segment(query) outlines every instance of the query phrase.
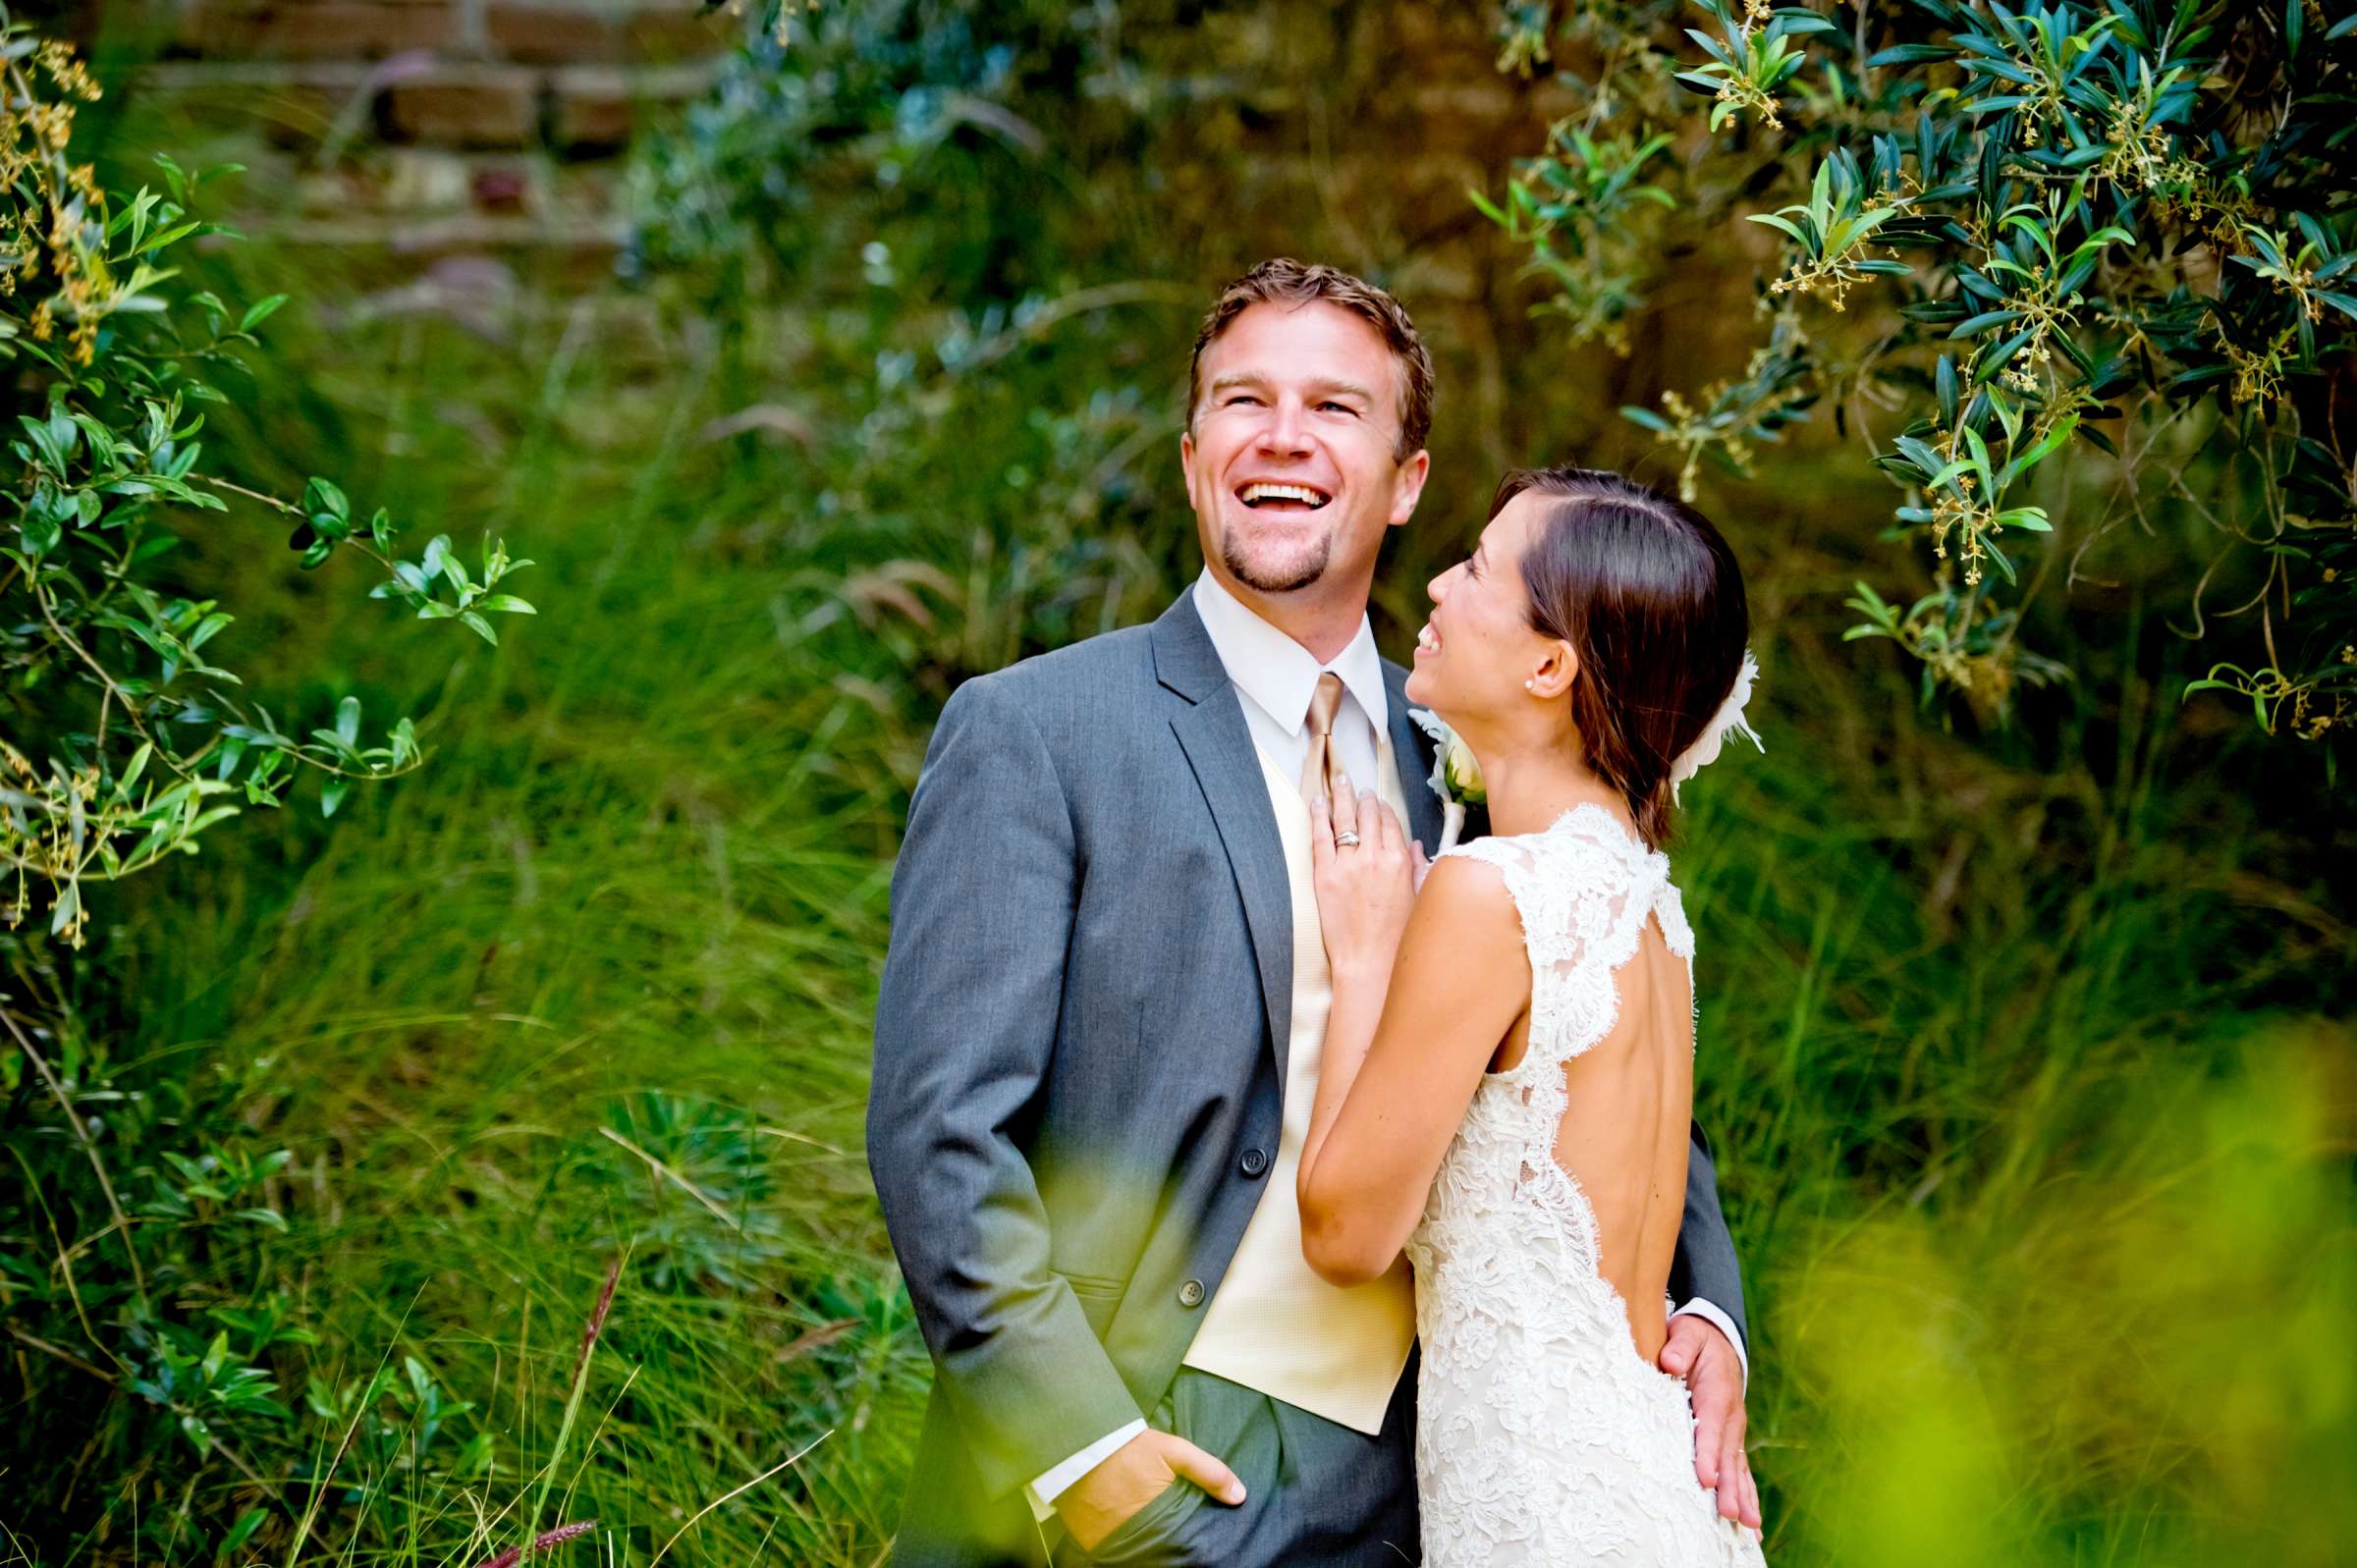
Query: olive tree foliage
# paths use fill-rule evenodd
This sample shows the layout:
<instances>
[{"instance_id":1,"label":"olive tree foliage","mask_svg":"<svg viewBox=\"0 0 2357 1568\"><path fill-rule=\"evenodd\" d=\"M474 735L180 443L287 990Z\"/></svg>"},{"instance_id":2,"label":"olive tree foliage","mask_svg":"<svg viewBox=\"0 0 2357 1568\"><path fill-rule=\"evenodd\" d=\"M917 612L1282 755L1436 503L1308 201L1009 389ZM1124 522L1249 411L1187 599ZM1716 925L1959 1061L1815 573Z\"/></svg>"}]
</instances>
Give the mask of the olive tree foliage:
<instances>
[{"instance_id":1,"label":"olive tree foliage","mask_svg":"<svg viewBox=\"0 0 2357 1568\"><path fill-rule=\"evenodd\" d=\"M413 561L398 555L398 532L384 509L362 514L334 480L313 476L295 500L236 484L205 460L203 406L226 400L216 385L287 297L276 295L240 307L182 282L173 261L196 238L225 231L196 215L202 186L230 168L190 174L165 154L154 157L162 186L122 198L71 154L75 110L101 90L65 43L45 39L0 11L0 357L10 362L15 407L4 489L12 515L0 524L0 861L10 884L0 895L0 923L11 929L45 915L44 937L80 947L88 922L84 885L124 878L196 846L207 830L246 807L278 807L306 774L320 777L319 809L332 815L354 781L390 778L419 764L420 745L408 716L367 734L356 695L308 726L272 711L222 659L233 612L172 586L171 555L189 526L248 527L257 517L293 527L288 542L308 569L346 549L364 554L386 574L372 591L426 619L452 619L496 642L490 616L532 608L499 587L518 563L491 539L471 565L438 536Z\"/></svg>"},{"instance_id":2,"label":"olive tree foliage","mask_svg":"<svg viewBox=\"0 0 2357 1568\"><path fill-rule=\"evenodd\" d=\"M1850 637L1893 639L1920 663L1925 700L1947 688L2000 715L2017 688L2069 675L2033 646L2021 612L2042 587L2076 585L2098 542L2160 551L2173 532L2195 537L2194 587L2170 624L2209 643L2200 689L2240 693L2267 730L2321 744L2330 762L2357 725L2357 529L2351 514L2352 327L2357 327L2352 69L2357 13L2308 0L2120 0L2044 5L1876 0L1773 8L1764 0L1539 0L1504 8L1502 71L1552 74L1577 104L1484 211L1523 243L1571 338L1620 346L1672 242L1760 229L1756 348L1737 375L1621 411L1680 453L1688 491L1706 459L1747 472L1755 444L1826 409L1902 492L1889 534L1929 570L1920 591L1888 595L1860 582ZM2074 477L2067 515L2043 508Z\"/></svg>"}]
</instances>

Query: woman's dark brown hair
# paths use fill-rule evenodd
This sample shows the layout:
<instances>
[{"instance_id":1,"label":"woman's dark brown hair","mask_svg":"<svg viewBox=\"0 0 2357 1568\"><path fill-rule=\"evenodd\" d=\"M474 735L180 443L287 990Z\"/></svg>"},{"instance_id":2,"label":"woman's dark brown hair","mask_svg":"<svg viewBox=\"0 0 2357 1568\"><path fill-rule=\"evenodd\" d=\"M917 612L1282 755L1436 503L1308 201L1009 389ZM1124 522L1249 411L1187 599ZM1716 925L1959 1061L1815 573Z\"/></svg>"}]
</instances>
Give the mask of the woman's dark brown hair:
<instances>
[{"instance_id":1,"label":"woman's dark brown hair","mask_svg":"<svg viewBox=\"0 0 2357 1568\"><path fill-rule=\"evenodd\" d=\"M1749 640L1748 611L1740 570L1724 537L1697 510L1616 472L1562 466L1509 471L1499 484L1490 516L1526 491L1555 500L1520 563L1533 629L1571 646L1579 667L1568 700L1589 767L1627 799L1638 832L1657 849L1672 838L1671 765L1697 740L1731 690Z\"/></svg>"}]
</instances>

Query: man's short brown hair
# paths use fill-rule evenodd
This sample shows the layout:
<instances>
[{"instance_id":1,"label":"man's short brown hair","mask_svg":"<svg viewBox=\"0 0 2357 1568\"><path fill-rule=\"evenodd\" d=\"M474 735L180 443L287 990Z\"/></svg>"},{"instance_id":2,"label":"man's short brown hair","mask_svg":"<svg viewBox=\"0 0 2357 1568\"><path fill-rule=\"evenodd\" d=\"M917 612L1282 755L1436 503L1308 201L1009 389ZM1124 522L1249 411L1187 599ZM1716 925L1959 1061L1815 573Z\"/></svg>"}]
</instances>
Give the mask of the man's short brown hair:
<instances>
[{"instance_id":1,"label":"man's short brown hair","mask_svg":"<svg viewBox=\"0 0 2357 1568\"><path fill-rule=\"evenodd\" d=\"M1200 394L1200 362L1206 351L1247 307L1263 302L1295 307L1314 301L1328 302L1362 318L1375 328L1398 361L1402 385L1399 433L1394 457L1402 461L1424 447L1430 431L1435 376L1428 351L1408 314L1389 293L1340 269L1282 257L1264 261L1227 286L1200 325L1191 361L1187 428L1191 433Z\"/></svg>"}]
</instances>

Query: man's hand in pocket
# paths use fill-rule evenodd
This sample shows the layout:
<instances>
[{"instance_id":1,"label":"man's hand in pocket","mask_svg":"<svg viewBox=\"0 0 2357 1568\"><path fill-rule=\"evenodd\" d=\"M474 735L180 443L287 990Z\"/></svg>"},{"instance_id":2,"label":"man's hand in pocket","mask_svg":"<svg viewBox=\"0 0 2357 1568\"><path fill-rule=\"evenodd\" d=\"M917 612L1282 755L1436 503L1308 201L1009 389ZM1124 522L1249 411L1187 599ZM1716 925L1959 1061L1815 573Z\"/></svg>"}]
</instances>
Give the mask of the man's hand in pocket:
<instances>
[{"instance_id":1,"label":"man's hand in pocket","mask_svg":"<svg viewBox=\"0 0 2357 1568\"><path fill-rule=\"evenodd\" d=\"M1244 1502L1246 1488L1227 1465L1193 1444L1174 1434L1148 1430L1130 1440L1057 1496L1052 1503L1076 1544L1090 1552L1174 1484L1192 1484L1220 1502L1233 1506Z\"/></svg>"}]
</instances>

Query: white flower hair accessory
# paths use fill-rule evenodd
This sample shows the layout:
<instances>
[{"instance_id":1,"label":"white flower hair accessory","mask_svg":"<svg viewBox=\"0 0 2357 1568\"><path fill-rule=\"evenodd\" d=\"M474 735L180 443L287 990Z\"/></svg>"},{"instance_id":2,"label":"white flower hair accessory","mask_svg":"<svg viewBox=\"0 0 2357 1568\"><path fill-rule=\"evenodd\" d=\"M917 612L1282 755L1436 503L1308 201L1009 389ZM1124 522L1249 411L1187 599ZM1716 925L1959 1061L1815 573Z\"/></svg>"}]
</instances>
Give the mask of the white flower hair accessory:
<instances>
[{"instance_id":1,"label":"white flower hair accessory","mask_svg":"<svg viewBox=\"0 0 2357 1568\"><path fill-rule=\"evenodd\" d=\"M1486 806L1486 788L1478 763L1472 752L1438 716L1428 710L1409 708L1409 718L1435 741L1435 763L1427 784L1444 804L1444 827L1439 848L1442 853L1454 845L1460 836L1468 806Z\"/></svg>"},{"instance_id":2,"label":"white flower hair accessory","mask_svg":"<svg viewBox=\"0 0 2357 1568\"><path fill-rule=\"evenodd\" d=\"M1742 734L1764 754L1764 742L1747 721L1745 711L1759 673L1755 656L1747 649L1727 697L1704 729L1695 743L1673 761L1670 773L1674 802L1678 784L1694 776L1703 767L1718 758L1729 734Z\"/></svg>"}]
</instances>

